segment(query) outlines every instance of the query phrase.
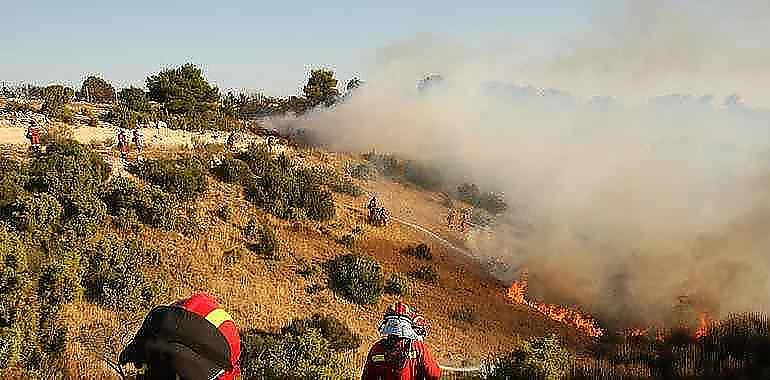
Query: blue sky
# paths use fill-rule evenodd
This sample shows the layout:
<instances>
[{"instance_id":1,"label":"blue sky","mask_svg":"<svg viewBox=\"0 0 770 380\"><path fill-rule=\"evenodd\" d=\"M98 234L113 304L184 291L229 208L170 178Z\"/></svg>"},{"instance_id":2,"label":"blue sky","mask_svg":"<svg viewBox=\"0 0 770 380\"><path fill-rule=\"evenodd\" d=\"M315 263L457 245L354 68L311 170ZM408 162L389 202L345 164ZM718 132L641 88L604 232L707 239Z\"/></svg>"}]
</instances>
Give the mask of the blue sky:
<instances>
[{"instance_id":1,"label":"blue sky","mask_svg":"<svg viewBox=\"0 0 770 380\"><path fill-rule=\"evenodd\" d=\"M78 86L86 73L98 73L119 86L142 84L146 75L169 65L175 65L190 61L203 66L208 78L223 88L242 88L263 90L276 95L292 94L298 91L309 68L322 66L334 68L342 81L354 75L366 76L366 62L378 49L426 33L470 45L489 39L509 39L536 38L540 35L567 35L590 22L593 4L591 0L501 1L412 1L392 0L381 2L353 1L167 1L145 1L28 0L9 2L0 6L0 81L34 81L40 84L62 82Z\"/></svg>"}]
</instances>

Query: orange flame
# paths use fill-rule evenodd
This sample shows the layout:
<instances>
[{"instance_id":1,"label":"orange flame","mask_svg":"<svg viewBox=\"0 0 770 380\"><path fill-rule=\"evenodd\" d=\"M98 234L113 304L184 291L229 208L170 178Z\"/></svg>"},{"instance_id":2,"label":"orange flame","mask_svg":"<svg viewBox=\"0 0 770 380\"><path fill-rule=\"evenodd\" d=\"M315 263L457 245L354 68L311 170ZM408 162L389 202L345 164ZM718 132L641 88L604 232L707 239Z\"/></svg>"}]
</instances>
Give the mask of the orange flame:
<instances>
[{"instance_id":1,"label":"orange flame","mask_svg":"<svg viewBox=\"0 0 770 380\"><path fill-rule=\"evenodd\" d=\"M700 313L698 318L699 320L699 327L695 330L694 335L695 338L698 339L705 337L709 332L711 322L710 318L706 312Z\"/></svg>"},{"instance_id":2,"label":"orange flame","mask_svg":"<svg viewBox=\"0 0 770 380\"><path fill-rule=\"evenodd\" d=\"M555 321L575 327L579 331L591 337L598 337L602 336L604 332L593 318L578 311L557 305L527 300L526 296L528 287L528 271L524 269L518 281L513 282L507 292L507 297L515 303L526 305L536 310L551 319Z\"/></svg>"}]
</instances>

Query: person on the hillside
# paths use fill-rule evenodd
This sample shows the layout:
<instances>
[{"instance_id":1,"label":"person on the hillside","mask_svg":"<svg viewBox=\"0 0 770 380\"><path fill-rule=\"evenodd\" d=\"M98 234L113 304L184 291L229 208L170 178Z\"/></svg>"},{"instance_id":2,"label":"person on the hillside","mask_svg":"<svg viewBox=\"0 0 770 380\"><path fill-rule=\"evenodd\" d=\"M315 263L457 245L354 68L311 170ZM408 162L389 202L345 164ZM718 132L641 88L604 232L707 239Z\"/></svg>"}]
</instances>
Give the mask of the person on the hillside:
<instances>
[{"instance_id":1,"label":"person on the hillside","mask_svg":"<svg viewBox=\"0 0 770 380\"><path fill-rule=\"evenodd\" d=\"M374 194L373 192L372 195L369 201L368 200L367 208L370 212L374 210L378 207L378 203L375 192Z\"/></svg>"},{"instance_id":2,"label":"person on the hillside","mask_svg":"<svg viewBox=\"0 0 770 380\"><path fill-rule=\"evenodd\" d=\"M463 210L460 219L460 229L463 233L467 231L471 224L471 221L472 213L470 208Z\"/></svg>"},{"instance_id":3,"label":"person on the hillside","mask_svg":"<svg viewBox=\"0 0 770 380\"><path fill-rule=\"evenodd\" d=\"M237 137L236 135L236 131L232 130L229 134L226 141L226 144L229 150L231 151L235 149L235 145Z\"/></svg>"},{"instance_id":4,"label":"person on the hillside","mask_svg":"<svg viewBox=\"0 0 770 380\"><path fill-rule=\"evenodd\" d=\"M194 380L233 380L241 373L238 363L241 351L240 338L238 330L230 315L225 311L209 296L200 293L167 306L159 306L150 311L132 342L120 353L119 362L121 366L131 363L142 372L144 380L166 380L171 379Z\"/></svg>"},{"instance_id":5,"label":"person on the hillside","mask_svg":"<svg viewBox=\"0 0 770 380\"><path fill-rule=\"evenodd\" d=\"M26 133L26 137L30 143L32 153L36 156L39 156L41 152L40 137L40 127L36 120L32 119L31 123L28 127Z\"/></svg>"},{"instance_id":6,"label":"person on the hillside","mask_svg":"<svg viewBox=\"0 0 770 380\"><path fill-rule=\"evenodd\" d=\"M454 222L456 215L456 210L454 209L450 209L448 214L447 217L447 227L451 228L454 226Z\"/></svg>"},{"instance_id":7,"label":"person on the hillside","mask_svg":"<svg viewBox=\"0 0 770 380\"><path fill-rule=\"evenodd\" d=\"M427 324L422 316L417 315L405 304L399 301L390 307L386 312L378 330L382 338L370 348L361 380L438 380L441 375L441 371L437 363L431 356L427 348L423 342L428 332Z\"/></svg>"},{"instance_id":8,"label":"person on the hillside","mask_svg":"<svg viewBox=\"0 0 770 380\"><path fill-rule=\"evenodd\" d=\"M127 137L124 129L120 128L122 129L119 129L117 138L118 142L118 148L122 159L126 159L127 158L128 150L128 146Z\"/></svg>"},{"instance_id":9,"label":"person on the hillside","mask_svg":"<svg viewBox=\"0 0 770 380\"><path fill-rule=\"evenodd\" d=\"M144 141L143 142L143 137L139 128L137 126L137 128L133 130L133 136L132 140L135 145L137 153L140 154L142 153Z\"/></svg>"}]
</instances>

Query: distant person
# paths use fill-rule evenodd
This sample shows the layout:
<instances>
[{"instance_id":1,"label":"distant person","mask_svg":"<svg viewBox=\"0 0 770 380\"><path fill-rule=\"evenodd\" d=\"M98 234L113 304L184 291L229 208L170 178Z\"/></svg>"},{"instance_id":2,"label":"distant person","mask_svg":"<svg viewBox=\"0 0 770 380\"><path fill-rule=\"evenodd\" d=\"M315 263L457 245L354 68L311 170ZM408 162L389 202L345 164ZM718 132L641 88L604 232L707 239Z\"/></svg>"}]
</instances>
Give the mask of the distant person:
<instances>
[{"instance_id":1,"label":"distant person","mask_svg":"<svg viewBox=\"0 0 770 380\"><path fill-rule=\"evenodd\" d=\"M447 226L450 228L454 226L455 219L456 215L456 210L454 209L450 209L447 216Z\"/></svg>"},{"instance_id":2,"label":"distant person","mask_svg":"<svg viewBox=\"0 0 770 380\"><path fill-rule=\"evenodd\" d=\"M237 138L236 131L232 130L229 134L226 141L226 144L229 150L231 150L231 151L235 149L235 145Z\"/></svg>"},{"instance_id":3,"label":"distant person","mask_svg":"<svg viewBox=\"0 0 770 380\"><path fill-rule=\"evenodd\" d=\"M128 143L126 134L124 129L120 128L122 129L119 129L117 138L118 142L118 148L122 159L126 159L127 158L128 150Z\"/></svg>"},{"instance_id":4,"label":"distant person","mask_svg":"<svg viewBox=\"0 0 770 380\"><path fill-rule=\"evenodd\" d=\"M143 146L144 142L143 137L139 128L137 128L133 130L133 135L132 139L135 146L138 154L142 154Z\"/></svg>"},{"instance_id":5,"label":"distant person","mask_svg":"<svg viewBox=\"0 0 770 380\"><path fill-rule=\"evenodd\" d=\"M375 193L372 193L372 197L371 195L369 202L368 200L367 209L371 212L373 212L378 206L378 202Z\"/></svg>"},{"instance_id":6,"label":"distant person","mask_svg":"<svg viewBox=\"0 0 770 380\"><path fill-rule=\"evenodd\" d=\"M471 225L472 211L470 208L463 210L461 216L460 224L460 228L461 232L466 232L467 230L470 226Z\"/></svg>"},{"instance_id":7,"label":"distant person","mask_svg":"<svg viewBox=\"0 0 770 380\"><path fill-rule=\"evenodd\" d=\"M228 313L219 307L213 299L205 294L200 293L167 306L159 306L150 311L132 342L120 353L119 362L121 366L131 363L142 372L144 380L233 380L239 375L240 369L238 363L241 351L240 337L237 327Z\"/></svg>"},{"instance_id":8,"label":"distant person","mask_svg":"<svg viewBox=\"0 0 770 380\"><path fill-rule=\"evenodd\" d=\"M32 152L35 156L39 156L41 154L40 133L40 127L35 119L32 119L32 123L28 126L25 137L29 140Z\"/></svg>"},{"instance_id":9,"label":"distant person","mask_svg":"<svg viewBox=\"0 0 770 380\"><path fill-rule=\"evenodd\" d=\"M437 363L431 356L424 343L428 330L425 319L412 311L409 306L399 301L388 308L378 329L382 338L370 348L361 380L438 380L441 375L441 371Z\"/></svg>"}]
</instances>

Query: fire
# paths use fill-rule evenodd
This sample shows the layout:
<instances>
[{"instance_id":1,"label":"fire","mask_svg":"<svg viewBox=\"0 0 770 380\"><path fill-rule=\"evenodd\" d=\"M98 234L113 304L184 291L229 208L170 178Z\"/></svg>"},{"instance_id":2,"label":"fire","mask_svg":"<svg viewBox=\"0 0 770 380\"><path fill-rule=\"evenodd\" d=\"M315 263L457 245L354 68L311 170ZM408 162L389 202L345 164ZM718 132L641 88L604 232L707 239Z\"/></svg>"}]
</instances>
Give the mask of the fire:
<instances>
[{"instance_id":1,"label":"fire","mask_svg":"<svg viewBox=\"0 0 770 380\"><path fill-rule=\"evenodd\" d=\"M695 338L698 339L705 337L709 332L711 322L710 318L707 313L701 312L698 317L699 321L699 327L695 330L694 335Z\"/></svg>"},{"instance_id":2,"label":"fire","mask_svg":"<svg viewBox=\"0 0 770 380\"><path fill-rule=\"evenodd\" d=\"M572 326L588 336L594 337L598 337L602 336L604 332L593 318L578 311L557 305L527 300L526 296L528 287L528 272L525 268L522 273L519 280L514 282L507 291L507 297L516 303L526 305L536 310L551 319L558 322Z\"/></svg>"}]
</instances>

